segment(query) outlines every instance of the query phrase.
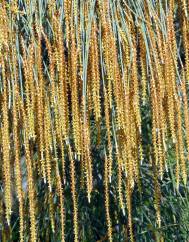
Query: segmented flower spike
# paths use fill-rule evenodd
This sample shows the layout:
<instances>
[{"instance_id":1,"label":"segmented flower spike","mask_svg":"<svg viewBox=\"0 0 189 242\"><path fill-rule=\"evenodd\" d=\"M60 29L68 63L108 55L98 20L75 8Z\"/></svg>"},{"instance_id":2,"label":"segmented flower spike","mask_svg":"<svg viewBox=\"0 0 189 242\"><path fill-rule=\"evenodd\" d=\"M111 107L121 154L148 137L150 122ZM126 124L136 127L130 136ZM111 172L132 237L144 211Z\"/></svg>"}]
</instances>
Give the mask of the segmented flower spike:
<instances>
[{"instance_id":1,"label":"segmented flower spike","mask_svg":"<svg viewBox=\"0 0 189 242\"><path fill-rule=\"evenodd\" d=\"M8 110L8 98L9 94L8 89L8 81L6 78L5 70L6 66L6 64L5 60L2 56L1 61L2 72L3 88L3 100L1 112L2 112L2 117L1 132L2 140L3 160L3 171L4 181L5 197L6 215L7 223L10 224L10 219L12 207L12 203L11 184L11 175L10 156L10 138L9 129Z\"/></svg>"},{"instance_id":2,"label":"segmented flower spike","mask_svg":"<svg viewBox=\"0 0 189 242\"><path fill-rule=\"evenodd\" d=\"M106 151L105 153L104 170L104 186L105 202L106 218L107 222L108 234L108 238L110 242L112 242L113 241L112 236L112 223L111 221L109 203L110 203L109 198L109 189L108 172L108 158L106 154Z\"/></svg>"}]
</instances>

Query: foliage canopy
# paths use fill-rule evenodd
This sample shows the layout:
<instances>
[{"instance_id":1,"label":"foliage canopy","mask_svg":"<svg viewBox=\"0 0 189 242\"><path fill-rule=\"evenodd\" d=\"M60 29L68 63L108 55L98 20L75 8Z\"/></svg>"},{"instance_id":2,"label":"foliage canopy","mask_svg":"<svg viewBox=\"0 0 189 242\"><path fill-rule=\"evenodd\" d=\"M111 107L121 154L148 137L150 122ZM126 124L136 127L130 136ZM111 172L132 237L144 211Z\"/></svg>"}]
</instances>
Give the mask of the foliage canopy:
<instances>
[{"instance_id":1,"label":"foliage canopy","mask_svg":"<svg viewBox=\"0 0 189 242\"><path fill-rule=\"evenodd\" d=\"M82 1L74 0L58 0L54 1L44 0L2 0L0 4L0 153L1 160L0 173L0 241L81 241L85 242L92 241L186 241L189 237L189 202L188 179L189 142L189 117L188 96L189 74L189 5L187 0L157 0L137 1L101 0Z\"/></svg>"}]
</instances>

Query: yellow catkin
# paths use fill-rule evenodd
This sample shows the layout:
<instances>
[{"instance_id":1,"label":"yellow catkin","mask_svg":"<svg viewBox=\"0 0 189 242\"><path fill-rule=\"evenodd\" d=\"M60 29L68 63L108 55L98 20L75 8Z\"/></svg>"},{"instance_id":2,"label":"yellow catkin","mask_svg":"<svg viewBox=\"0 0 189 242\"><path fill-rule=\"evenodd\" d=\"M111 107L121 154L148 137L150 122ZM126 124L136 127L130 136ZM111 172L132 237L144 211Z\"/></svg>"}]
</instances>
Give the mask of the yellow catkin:
<instances>
[{"instance_id":1,"label":"yellow catkin","mask_svg":"<svg viewBox=\"0 0 189 242\"><path fill-rule=\"evenodd\" d=\"M177 114L177 131L178 141L178 145L179 157L181 170L182 176L184 183L185 185L187 181L186 163L184 152L183 133L182 135L182 122L181 111L181 107L179 97L176 102L177 107L176 105L177 110L176 108Z\"/></svg>"},{"instance_id":2,"label":"yellow catkin","mask_svg":"<svg viewBox=\"0 0 189 242\"><path fill-rule=\"evenodd\" d=\"M71 71L71 88L72 106L72 121L74 140L76 152L79 156L81 152L81 146L80 127L80 119L78 94L77 72L77 55L75 39L74 29L72 26L71 39Z\"/></svg>"},{"instance_id":3,"label":"yellow catkin","mask_svg":"<svg viewBox=\"0 0 189 242\"><path fill-rule=\"evenodd\" d=\"M181 84L181 88L183 96L183 102L184 116L184 120L186 132L186 140L188 153L187 158L189 158L189 113L188 109L189 111L188 102L186 89L186 85L185 74L183 71L183 79Z\"/></svg>"},{"instance_id":4,"label":"yellow catkin","mask_svg":"<svg viewBox=\"0 0 189 242\"><path fill-rule=\"evenodd\" d=\"M65 150L64 144L62 140L60 140L60 146L61 154L62 168L63 183L66 184L66 173L65 158L65 152L64 154Z\"/></svg>"},{"instance_id":5,"label":"yellow catkin","mask_svg":"<svg viewBox=\"0 0 189 242\"><path fill-rule=\"evenodd\" d=\"M56 90L55 88L57 94L56 96L57 102L54 106L54 115L55 129L57 141L60 143L60 141L62 138L61 126L60 121L60 116L58 104L59 102L58 88L56 85Z\"/></svg>"},{"instance_id":6,"label":"yellow catkin","mask_svg":"<svg viewBox=\"0 0 189 242\"><path fill-rule=\"evenodd\" d=\"M57 30L57 41L58 49L57 47L58 55L58 64L57 62L59 73L59 98L60 98L59 102L59 106L61 118L61 123L63 135L63 138L66 139L68 135L67 128L67 116L66 109L67 101L66 84L66 80L65 73L66 75L65 64L64 48L63 43L63 34L61 28L63 27L59 24L58 23Z\"/></svg>"},{"instance_id":7,"label":"yellow catkin","mask_svg":"<svg viewBox=\"0 0 189 242\"><path fill-rule=\"evenodd\" d=\"M15 96L13 104L13 137L14 141L15 159L15 175L17 190L18 197L19 203L19 217L20 223L19 221L20 228L19 226L20 236L20 242L24 242L24 224L23 201L22 181L21 167L20 164L20 148L19 141L18 122L18 99L17 97L18 93L17 86L15 83L14 87L15 91Z\"/></svg>"},{"instance_id":8,"label":"yellow catkin","mask_svg":"<svg viewBox=\"0 0 189 242\"><path fill-rule=\"evenodd\" d=\"M183 24L183 41L185 53L185 65L186 75L187 83L189 83L189 42L188 40L189 36L189 32L188 28L189 24L189 20L188 22L184 17Z\"/></svg>"},{"instance_id":9,"label":"yellow catkin","mask_svg":"<svg viewBox=\"0 0 189 242\"><path fill-rule=\"evenodd\" d=\"M141 73L141 77L142 93L142 100L144 104L146 102L147 88L147 84L146 67L146 58L145 54L146 56L144 41L142 38L142 36L140 36L140 59Z\"/></svg>"},{"instance_id":10,"label":"yellow catkin","mask_svg":"<svg viewBox=\"0 0 189 242\"><path fill-rule=\"evenodd\" d=\"M34 79L33 69L34 67L34 46L33 39L29 49L28 67L28 79L29 87L30 97L31 103L29 104L30 106L30 110L27 111L30 111L29 116L30 132L30 136L31 138L35 138L36 134L35 133L35 123L34 125L35 119L35 115L34 115L36 100L35 94Z\"/></svg>"},{"instance_id":11,"label":"yellow catkin","mask_svg":"<svg viewBox=\"0 0 189 242\"><path fill-rule=\"evenodd\" d=\"M25 81L25 89L26 101L27 117L28 121L29 135L30 137L34 137L34 118L32 106L34 100L32 100L31 97L34 99L33 97L33 93L31 92L30 88L32 88L33 80L33 69L32 71L33 65L33 59L32 61L33 52L32 54L33 48L31 48L30 52L30 56L28 59L25 49L25 45L23 39L22 40L23 58L23 66Z\"/></svg>"},{"instance_id":12,"label":"yellow catkin","mask_svg":"<svg viewBox=\"0 0 189 242\"><path fill-rule=\"evenodd\" d=\"M67 141L68 155L69 155L70 163L70 169L71 185L72 200L73 204L73 214L74 230L74 242L78 242L79 241L78 234L78 213L77 198L76 189L75 172L75 163L73 157L73 153L71 147L69 143L69 141Z\"/></svg>"},{"instance_id":13,"label":"yellow catkin","mask_svg":"<svg viewBox=\"0 0 189 242\"><path fill-rule=\"evenodd\" d=\"M85 109L87 108L88 113L89 117L91 115L94 108L93 105L93 100L94 98L93 93L94 95L93 88L94 88L93 85L93 78L94 68L92 66L92 61L90 56L92 56L92 51L89 57L89 64L87 76L87 97L88 97L87 101L87 105L85 105ZM83 99L83 102L85 102L83 105L86 104L86 101ZM85 114L86 116L86 111Z\"/></svg>"},{"instance_id":14,"label":"yellow catkin","mask_svg":"<svg viewBox=\"0 0 189 242\"><path fill-rule=\"evenodd\" d=\"M6 4L4 0L2 3L2 4L0 12L0 16L1 18L0 22L0 26L2 30L2 33L0 35L0 49L2 52L3 45L8 43L9 42L8 39L8 29L9 31L8 23L8 21L9 23L7 14L6 9Z\"/></svg>"},{"instance_id":15,"label":"yellow catkin","mask_svg":"<svg viewBox=\"0 0 189 242\"><path fill-rule=\"evenodd\" d=\"M87 192L88 200L90 204L91 198L91 194L93 186L93 182L92 167L92 162L90 146L90 127L88 117L87 115L84 121L83 119L82 131L83 141L83 147L82 152L83 160L85 167L86 180Z\"/></svg>"},{"instance_id":16,"label":"yellow catkin","mask_svg":"<svg viewBox=\"0 0 189 242\"><path fill-rule=\"evenodd\" d=\"M57 94L56 99L57 97L57 102L54 107L55 123L55 127L57 138L58 144L60 148L61 154L62 168L63 180L65 184L66 178L65 171L66 173L65 166L64 148L63 138L65 140L67 140L67 135L65 135L65 128L67 123L65 122L68 122L67 119L62 119L61 111L62 112L61 104L59 105L57 104L61 103L62 99L61 100L62 93L61 95L62 89L60 88L59 90L57 86L56 88L57 92L56 92ZM63 125L63 120L64 120L64 124Z\"/></svg>"},{"instance_id":17,"label":"yellow catkin","mask_svg":"<svg viewBox=\"0 0 189 242\"><path fill-rule=\"evenodd\" d=\"M110 41L111 39L109 35L110 35L111 32L111 38L112 36L112 32L111 27L109 22L105 17L103 11L103 19L102 17L103 23L102 21L103 33L102 40L104 52L104 59L106 66L107 76L107 80L108 84L107 87L108 99L110 108L112 108L112 94L113 90L112 89L113 71L113 67L111 61L111 57L110 50L112 42Z\"/></svg>"},{"instance_id":18,"label":"yellow catkin","mask_svg":"<svg viewBox=\"0 0 189 242\"><path fill-rule=\"evenodd\" d=\"M162 33L160 29L158 23L157 25L157 21L155 27L156 27L157 39L157 43L158 51L160 59L161 64L163 64L164 60L163 54L164 56L163 51L163 47L162 49L163 43L163 38Z\"/></svg>"},{"instance_id":19,"label":"yellow catkin","mask_svg":"<svg viewBox=\"0 0 189 242\"><path fill-rule=\"evenodd\" d=\"M139 87L137 73L137 64L136 60L137 56L136 44L136 40L134 39L135 37L133 39L133 49L132 47L133 52L132 67L132 76L133 96L133 102L134 110L136 117L136 121L138 129L141 130L141 121L139 101Z\"/></svg>"},{"instance_id":20,"label":"yellow catkin","mask_svg":"<svg viewBox=\"0 0 189 242\"><path fill-rule=\"evenodd\" d=\"M92 40L91 47L92 51L91 55L92 61L92 90L93 102L95 118L96 123L100 122L101 113L100 96L100 82L99 65L99 61L98 63L99 57L98 49L97 34L96 35L97 28L96 23L93 24L92 33Z\"/></svg>"},{"instance_id":21,"label":"yellow catkin","mask_svg":"<svg viewBox=\"0 0 189 242\"><path fill-rule=\"evenodd\" d=\"M176 170L175 171L176 175L175 173L176 177L176 185L177 191L179 189L180 179L180 170L179 155L179 151L178 142L175 144L176 148L175 146L176 160Z\"/></svg>"},{"instance_id":22,"label":"yellow catkin","mask_svg":"<svg viewBox=\"0 0 189 242\"><path fill-rule=\"evenodd\" d=\"M38 81L36 86L37 104L37 113L38 127L37 125L38 135L39 153L39 157L41 166L41 170L44 181L46 184L46 174L44 156L44 136L43 129L44 131L43 122L43 118L44 106L43 108L44 102L44 87L43 89L44 81L42 63L42 51L41 40L42 36L40 28L36 30L38 31L38 37L37 54L36 59L38 70Z\"/></svg>"},{"instance_id":23,"label":"yellow catkin","mask_svg":"<svg viewBox=\"0 0 189 242\"><path fill-rule=\"evenodd\" d=\"M159 132L157 124L158 117L157 115L158 113L157 108L158 108L157 103L157 98L155 82L152 76L151 83L151 94L152 110L152 138L153 148L154 154L155 164L158 165L158 161L159 161L158 157L158 153L157 136L157 132Z\"/></svg>"},{"instance_id":24,"label":"yellow catkin","mask_svg":"<svg viewBox=\"0 0 189 242\"><path fill-rule=\"evenodd\" d=\"M56 6L56 2L54 1L49 1L47 6L49 13L51 21L52 19L55 14Z\"/></svg>"},{"instance_id":25,"label":"yellow catkin","mask_svg":"<svg viewBox=\"0 0 189 242\"><path fill-rule=\"evenodd\" d=\"M159 172L161 179L163 178L164 166L164 156L163 152L162 141L160 129L159 128L157 137L158 153L158 157L159 165L158 163L159 168Z\"/></svg>"},{"instance_id":26,"label":"yellow catkin","mask_svg":"<svg viewBox=\"0 0 189 242\"><path fill-rule=\"evenodd\" d=\"M117 154L117 158L118 174L118 188L119 200L120 206L124 215L125 215L125 207L123 198L123 194L122 181L123 183L122 178L122 161L119 157L119 154Z\"/></svg>"},{"instance_id":27,"label":"yellow catkin","mask_svg":"<svg viewBox=\"0 0 189 242\"><path fill-rule=\"evenodd\" d=\"M71 29L70 31L71 22L70 24L71 9L71 1L69 0L65 0L64 3L65 20L66 28L66 38L67 46L69 45L70 39L70 35Z\"/></svg>"},{"instance_id":28,"label":"yellow catkin","mask_svg":"<svg viewBox=\"0 0 189 242\"><path fill-rule=\"evenodd\" d=\"M185 15L186 19L188 16L188 12L187 5L187 1L185 0L181 0L183 11Z\"/></svg>"},{"instance_id":29,"label":"yellow catkin","mask_svg":"<svg viewBox=\"0 0 189 242\"><path fill-rule=\"evenodd\" d=\"M65 240L64 229L65 223L64 208L64 199L62 185L60 176L57 162L56 160L56 170L57 186L58 194L60 203L60 207L61 223L61 241L64 242Z\"/></svg>"},{"instance_id":30,"label":"yellow catkin","mask_svg":"<svg viewBox=\"0 0 189 242\"><path fill-rule=\"evenodd\" d=\"M12 48L12 67L14 71L12 76L13 82L13 92L14 94L12 106L12 111L13 123L12 127L13 137L14 151L15 169L15 173L16 187L19 204L19 227L20 241L23 242L24 240L24 225L23 200L22 179L22 174L20 162L20 143L19 128L18 130L19 124L19 117L20 119L19 113L20 115L18 104L18 100L19 90L17 82L18 75L17 71L18 64L16 58L16 50L14 46Z\"/></svg>"},{"instance_id":31,"label":"yellow catkin","mask_svg":"<svg viewBox=\"0 0 189 242\"><path fill-rule=\"evenodd\" d=\"M109 196L109 190L108 173L108 158L106 154L105 154L104 171L104 186L105 200L105 204L106 216L108 232L108 238L110 242L114 241L113 240L112 235L112 225L110 216L110 212L109 203L110 205Z\"/></svg>"},{"instance_id":32,"label":"yellow catkin","mask_svg":"<svg viewBox=\"0 0 189 242\"><path fill-rule=\"evenodd\" d=\"M44 112L45 110L44 117L44 144L45 150L44 155L45 153L45 163L47 176L47 180L50 193L52 191L51 178L51 163L50 152L50 148L52 143L51 130L50 131L51 123L51 119L49 107L49 102L47 98L45 99L45 103Z\"/></svg>"},{"instance_id":33,"label":"yellow catkin","mask_svg":"<svg viewBox=\"0 0 189 242\"><path fill-rule=\"evenodd\" d=\"M138 160L137 153L138 149L137 145L136 145L138 141L137 132L137 127L136 123L137 123L136 119L135 112L133 109L132 105L131 104L130 115L130 149L133 151L130 154L130 159L128 161L129 167L128 178L130 181L131 182L133 178L133 187L134 185L134 180L139 181L138 176L139 178L138 174L139 170L138 169Z\"/></svg>"},{"instance_id":34,"label":"yellow catkin","mask_svg":"<svg viewBox=\"0 0 189 242\"><path fill-rule=\"evenodd\" d=\"M132 192L129 180L127 180L126 193L127 208L128 214L128 223L129 229L130 241L133 242L134 242L133 228L132 219L132 201L131 196Z\"/></svg>"},{"instance_id":35,"label":"yellow catkin","mask_svg":"<svg viewBox=\"0 0 189 242\"><path fill-rule=\"evenodd\" d=\"M49 193L49 214L51 222L51 226L53 234L55 231L55 226L54 217L54 213L53 198L52 193Z\"/></svg>"},{"instance_id":36,"label":"yellow catkin","mask_svg":"<svg viewBox=\"0 0 189 242\"><path fill-rule=\"evenodd\" d=\"M2 115L2 121L1 132L2 138L3 158L3 172L5 187L5 198L6 214L6 218L9 226L10 222L11 210L12 205L11 184L11 176L10 157L10 150L9 152L10 147L9 128L8 109L8 87L7 89L8 81L5 75L5 63L3 57L1 60L2 71L3 83L4 86L3 95L2 111L1 109Z\"/></svg>"},{"instance_id":37,"label":"yellow catkin","mask_svg":"<svg viewBox=\"0 0 189 242\"><path fill-rule=\"evenodd\" d=\"M21 100L19 100L19 104L21 111L23 120L24 136L24 140L25 156L26 160L27 176L28 191L29 201L29 207L30 221L30 225L31 241L33 242L37 241L36 221L35 208L35 201L34 184L33 175L32 162L30 154L29 139L29 135L27 127L27 121L25 112L23 104Z\"/></svg>"},{"instance_id":38,"label":"yellow catkin","mask_svg":"<svg viewBox=\"0 0 189 242\"><path fill-rule=\"evenodd\" d=\"M128 92L125 98L126 109L125 114L125 125L123 134L123 156L125 164L126 173L126 177L128 177L130 184L133 189L134 185L134 174L133 159L132 152L133 140L129 138L125 138L131 136L131 138L133 134L132 130L132 126L131 122L133 122L132 117L133 114L134 116L132 105L131 96L130 91L131 87L127 86L126 90L128 91Z\"/></svg>"},{"instance_id":39,"label":"yellow catkin","mask_svg":"<svg viewBox=\"0 0 189 242\"><path fill-rule=\"evenodd\" d=\"M108 157L109 167L108 165L109 169L109 180L111 181L112 165L112 151L111 136L110 121L110 117L108 101L108 95L106 89L106 87L104 87L104 95L105 101L104 99L105 116L105 120L107 132L108 148Z\"/></svg>"},{"instance_id":40,"label":"yellow catkin","mask_svg":"<svg viewBox=\"0 0 189 242\"><path fill-rule=\"evenodd\" d=\"M109 67L109 72L108 69L110 81L109 86L112 81L112 90L115 101L115 105L116 125L119 130L123 124L124 116L124 112L122 98L122 86L120 70L117 55L118 57L118 52L116 44L116 38L113 33L111 29L109 35L109 41L108 39L109 45L112 51L109 54L109 62L110 60ZM111 104L110 106L111 109ZM111 103L111 99L110 102Z\"/></svg>"},{"instance_id":41,"label":"yellow catkin","mask_svg":"<svg viewBox=\"0 0 189 242\"><path fill-rule=\"evenodd\" d=\"M175 133L175 116L174 112L175 108L174 106L175 102L174 101L174 97L176 93L176 77L175 68L177 65L177 57L176 40L174 28L173 19L173 9L172 3L170 7L170 12L167 18L168 37L166 42L165 45L165 52L164 50L165 56L165 77L166 83L167 101L168 109L169 121L172 138L174 143L176 142Z\"/></svg>"},{"instance_id":42,"label":"yellow catkin","mask_svg":"<svg viewBox=\"0 0 189 242\"><path fill-rule=\"evenodd\" d=\"M173 97L174 97L173 93L174 93L172 84L170 70L170 65L171 67L173 63L169 63L173 61L171 61L170 57L167 52L169 51L167 42L166 44L165 51L165 74L166 84L167 102L168 113L169 125L173 142L175 143L176 142L175 127L174 107L174 101Z\"/></svg>"}]
</instances>

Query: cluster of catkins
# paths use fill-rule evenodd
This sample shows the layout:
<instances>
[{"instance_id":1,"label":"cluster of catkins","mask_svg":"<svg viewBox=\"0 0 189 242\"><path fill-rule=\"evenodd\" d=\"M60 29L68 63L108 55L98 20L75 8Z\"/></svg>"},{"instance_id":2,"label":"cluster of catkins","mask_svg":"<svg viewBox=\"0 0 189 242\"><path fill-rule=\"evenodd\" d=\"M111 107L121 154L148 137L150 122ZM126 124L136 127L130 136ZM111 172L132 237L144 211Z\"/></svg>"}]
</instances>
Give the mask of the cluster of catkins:
<instances>
[{"instance_id":1,"label":"cluster of catkins","mask_svg":"<svg viewBox=\"0 0 189 242\"><path fill-rule=\"evenodd\" d=\"M140 184L140 167L145 156L142 141L143 137L141 109L146 106L151 115L152 129L151 127L152 143L148 163L155 167L155 207L159 226L161 226L160 205L160 189L158 180L162 178L166 169L167 144L171 141L176 158L176 166L175 173L177 184L187 182L187 167L186 162L189 158L189 113L187 91L189 80L189 7L186 0L148 1L91 0L87 1L68 0L60 1L13 0L9 1L2 0L0 4L0 165L3 194L1 204L4 203L6 222L10 224L13 200L12 195L12 186L16 183L16 192L19 204L20 241L24 242L24 201L26 195L29 201L28 208L30 220L30 241L34 242L38 240L36 225L36 194L34 172L48 187L48 203L52 230L55 228L53 211L52 192L57 192L59 199L62 242L65 241L64 183L66 179L66 169L69 169L70 189L72 196L74 242L79 241L78 215L76 174L75 165L79 161L89 204L93 196L93 155L91 151L91 130L95 128L100 140L102 122L106 131L104 150L104 157L101 161L104 167L104 197L108 236L112 242L112 227L109 206L109 188L113 173L117 178L118 200L123 211L127 210L130 240L134 241L132 225L132 203L131 199L133 188ZM27 177L27 194L23 190L22 171L23 161L26 167ZM65 167L65 159L69 159L69 167ZM53 175L57 178L52 183ZM37 153L37 159L33 158Z\"/></svg>"}]
</instances>

